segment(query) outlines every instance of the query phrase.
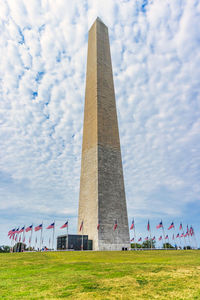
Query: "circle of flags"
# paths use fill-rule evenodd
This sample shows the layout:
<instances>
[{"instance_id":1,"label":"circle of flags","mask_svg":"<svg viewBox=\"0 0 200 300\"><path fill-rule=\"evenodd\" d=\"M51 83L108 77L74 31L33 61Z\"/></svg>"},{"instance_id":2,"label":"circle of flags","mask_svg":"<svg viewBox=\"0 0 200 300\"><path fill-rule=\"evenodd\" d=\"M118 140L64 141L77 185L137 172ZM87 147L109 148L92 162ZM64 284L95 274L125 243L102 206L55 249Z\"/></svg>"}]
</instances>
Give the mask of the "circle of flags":
<instances>
[{"instance_id":1,"label":"circle of flags","mask_svg":"<svg viewBox=\"0 0 200 300\"><path fill-rule=\"evenodd\" d=\"M197 249L197 243L195 234L193 226L187 226L186 230L184 231L182 223L177 227L179 231L178 234L176 231L174 221L168 226L167 230L174 230L171 238L165 232L164 226L162 220L158 224L155 229L162 229L162 234L156 238L156 236L151 236L151 230L150 221L148 220L146 229L147 227L148 235L144 239L140 236L137 240L136 235L136 231L134 218L131 223L130 230L134 230L134 235L130 241L135 243L135 249L136 247L136 242L149 241L152 249L152 242L162 241L165 247L167 240L170 245L170 239L177 245L182 248L184 245L189 244L192 249L191 243L196 245L192 247ZM45 229L42 223L34 227L33 224L27 227L23 226L20 230L20 227L9 230L8 236L11 241L11 245L15 241L16 243L21 242L25 243L26 239L25 233L31 232L28 240L29 248L31 245L33 232L41 231L40 242L40 248L44 241L43 233L43 229L49 230L52 229L52 238L53 239L49 238L49 249L52 240L52 250L53 248L54 237L55 229L55 221L49 225ZM116 231L120 226L116 220L114 220L113 231ZM68 232L68 220L59 228L62 229L67 228L67 234ZM83 228L84 222L82 221L80 225L79 231L83 233ZM35 240L35 249L38 242L38 238L36 235ZM97 225L97 230L100 230L101 225L99 221ZM187 237L188 241L185 241Z\"/></svg>"},{"instance_id":2,"label":"circle of flags","mask_svg":"<svg viewBox=\"0 0 200 300\"><path fill-rule=\"evenodd\" d=\"M161 241L163 242L163 246L166 247L166 242L167 240L170 245L170 238L173 242L171 243L175 243L175 246L178 247L177 244L181 248L188 245L192 248L191 243L195 244L196 245L192 247L197 249L197 243L193 226L189 228L188 224L185 232L184 232L182 223L180 223L180 226L176 228L178 228L180 232L176 233L175 230L175 226L174 222L171 223L167 229L168 230L174 229L171 239L168 234L165 234L164 226L162 220L161 220L156 227L156 229L162 229L162 235L160 235L157 239L157 241ZM151 237L151 231L150 222L148 219L147 226L147 230L149 233L148 237L147 235L143 240L141 236L137 239L136 238L136 233L135 222L133 218L130 228L130 230L134 230L134 237L129 241L135 243L135 249L136 247L136 242L149 241L151 244L151 249L153 240L154 242L156 241L156 237L155 236ZM184 238L183 245L181 239ZM188 241L186 241L186 236L188 239Z\"/></svg>"}]
</instances>

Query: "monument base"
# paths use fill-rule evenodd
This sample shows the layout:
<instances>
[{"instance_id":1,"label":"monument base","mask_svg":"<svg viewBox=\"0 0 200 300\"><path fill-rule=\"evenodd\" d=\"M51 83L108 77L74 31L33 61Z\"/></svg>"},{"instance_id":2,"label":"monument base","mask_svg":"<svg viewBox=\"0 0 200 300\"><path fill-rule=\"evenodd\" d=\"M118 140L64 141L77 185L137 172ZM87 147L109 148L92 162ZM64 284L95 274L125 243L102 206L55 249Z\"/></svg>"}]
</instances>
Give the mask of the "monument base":
<instances>
[{"instance_id":1,"label":"monument base","mask_svg":"<svg viewBox=\"0 0 200 300\"><path fill-rule=\"evenodd\" d=\"M98 251L117 251L130 250L130 244L101 244L103 245L99 245L99 247Z\"/></svg>"}]
</instances>

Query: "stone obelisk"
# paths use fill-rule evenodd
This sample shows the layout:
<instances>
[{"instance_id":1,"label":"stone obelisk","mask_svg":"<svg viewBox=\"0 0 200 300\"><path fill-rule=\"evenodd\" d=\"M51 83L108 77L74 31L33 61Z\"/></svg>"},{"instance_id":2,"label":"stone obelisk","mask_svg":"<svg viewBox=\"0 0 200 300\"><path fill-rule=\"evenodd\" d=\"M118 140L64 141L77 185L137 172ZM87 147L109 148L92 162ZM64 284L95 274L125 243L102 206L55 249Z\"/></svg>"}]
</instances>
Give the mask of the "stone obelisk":
<instances>
[{"instance_id":1,"label":"stone obelisk","mask_svg":"<svg viewBox=\"0 0 200 300\"><path fill-rule=\"evenodd\" d=\"M86 84L83 133L82 156L80 186L79 210L78 223L78 233L88 235L88 238L93 240L93 250L122 250L123 247L130 248L130 242L125 194L122 164L116 107L113 79L110 50L108 33L108 29L98 17L89 31ZM82 221L83 225L81 232L79 231Z\"/></svg>"}]
</instances>

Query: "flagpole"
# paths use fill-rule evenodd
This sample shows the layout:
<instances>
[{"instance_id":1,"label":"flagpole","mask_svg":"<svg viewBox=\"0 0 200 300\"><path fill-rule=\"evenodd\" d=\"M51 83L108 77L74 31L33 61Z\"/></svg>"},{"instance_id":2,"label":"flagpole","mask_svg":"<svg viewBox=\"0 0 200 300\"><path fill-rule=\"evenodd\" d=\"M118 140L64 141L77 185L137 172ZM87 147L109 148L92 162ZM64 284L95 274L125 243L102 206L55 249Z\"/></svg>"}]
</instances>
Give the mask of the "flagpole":
<instances>
[{"instance_id":1,"label":"flagpole","mask_svg":"<svg viewBox=\"0 0 200 300\"><path fill-rule=\"evenodd\" d=\"M16 235L16 241L15 239L16 245L16 252L18 252L18 245L17 241L18 239L18 235Z\"/></svg>"},{"instance_id":2,"label":"flagpole","mask_svg":"<svg viewBox=\"0 0 200 300\"><path fill-rule=\"evenodd\" d=\"M184 232L184 230L182 233L184 238L185 250L187 250L185 237Z\"/></svg>"},{"instance_id":3,"label":"flagpole","mask_svg":"<svg viewBox=\"0 0 200 300\"><path fill-rule=\"evenodd\" d=\"M169 234L168 236L168 242L170 245Z\"/></svg>"},{"instance_id":4,"label":"flagpole","mask_svg":"<svg viewBox=\"0 0 200 300\"><path fill-rule=\"evenodd\" d=\"M13 251L14 253L14 249L16 242L16 234L17 236L16 232L14 235L13 242ZM17 249L16 248L16 250L17 250Z\"/></svg>"},{"instance_id":5,"label":"flagpole","mask_svg":"<svg viewBox=\"0 0 200 300\"><path fill-rule=\"evenodd\" d=\"M194 230L193 229L193 234L195 242L196 248L197 249L198 249L197 242Z\"/></svg>"},{"instance_id":6,"label":"flagpole","mask_svg":"<svg viewBox=\"0 0 200 300\"><path fill-rule=\"evenodd\" d=\"M168 238L167 236L168 241L168 244L170 244L169 234L167 234Z\"/></svg>"},{"instance_id":7,"label":"flagpole","mask_svg":"<svg viewBox=\"0 0 200 300\"><path fill-rule=\"evenodd\" d=\"M182 224L181 222L182 229L182 233L184 238L185 250L187 250L185 237Z\"/></svg>"},{"instance_id":8,"label":"flagpole","mask_svg":"<svg viewBox=\"0 0 200 300\"><path fill-rule=\"evenodd\" d=\"M162 223L162 228L164 239L163 238L164 242L164 248L166 249L165 236L165 234L163 222ZM162 221L162 220L161 219L161 221Z\"/></svg>"},{"instance_id":9,"label":"flagpole","mask_svg":"<svg viewBox=\"0 0 200 300\"><path fill-rule=\"evenodd\" d=\"M189 234L191 237L190 242L191 240L191 248L194 249L195 247L194 242L194 238L193 240L192 235L190 229L188 227L189 231L188 229L189 233ZM191 228L191 227L190 226L190 228Z\"/></svg>"},{"instance_id":10,"label":"flagpole","mask_svg":"<svg viewBox=\"0 0 200 300\"><path fill-rule=\"evenodd\" d=\"M12 249L12 236L10 235L9 237L10 238L10 249ZM10 237L11 236L11 238ZM12 250L11 250L12 251Z\"/></svg>"},{"instance_id":11,"label":"flagpole","mask_svg":"<svg viewBox=\"0 0 200 300\"><path fill-rule=\"evenodd\" d=\"M53 249L54 240L55 228L55 219L54 221L53 233L52 240L52 251Z\"/></svg>"},{"instance_id":12,"label":"flagpole","mask_svg":"<svg viewBox=\"0 0 200 300\"><path fill-rule=\"evenodd\" d=\"M151 247L151 251L152 249L152 240L151 233L151 229L150 231L150 235Z\"/></svg>"},{"instance_id":13,"label":"flagpole","mask_svg":"<svg viewBox=\"0 0 200 300\"><path fill-rule=\"evenodd\" d=\"M17 233L16 244L17 242L16 248L16 252L18 252L18 241L17 243L18 238L18 234Z\"/></svg>"},{"instance_id":14,"label":"flagpole","mask_svg":"<svg viewBox=\"0 0 200 300\"><path fill-rule=\"evenodd\" d=\"M66 249L68 249L68 244L69 246L68 239L68 231L69 221L67 224L67 229L66 227L67 231L67 240Z\"/></svg>"},{"instance_id":15,"label":"flagpole","mask_svg":"<svg viewBox=\"0 0 200 300\"><path fill-rule=\"evenodd\" d=\"M24 251L24 244L25 230L25 224L24 227L23 236L22 243L22 247Z\"/></svg>"},{"instance_id":16,"label":"flagpole","mask_svg":"<svg viewBox=\"0 0 200 300\"><path fill-rule=\"evenodd\" d=\"M15 242L16 237L16 233L15 233L13 241L13 251L14 253L14 248L15 244L16 240Z\"/></svg>"},{"instance_id":17,"label":"flagpole","mask_svg":"<svg viewBox=\"0 0 200 300\"><path fill-rule=\"evenodd\" d=\"M12 241L13 252L14 252L15 238L15 234L13 234Z\"/></svg>"},{"instance_id":18,"label":"flagpole","mask_svg":"<svg viewBox=\"0 0 200 300\"><path fill-rule=\"evenodd\" d=\"M151 247L151 251L152 249L152 239L151 232L151 228L149 220L148 219L149 225L149 229L150 237Z\"/></svg>"},{"instance_id":19,"label":"flagpole","mask_svg":"<svg viewBox=\"0 0 200 300\"><path fill-rule=\"evenodd\" d=\"M14 253L14 242L15 234L13 234L12 239L12 250Z\"/></svg>"},{"instance_id":20,"label":"flagpole","mask_svg":"<svg viewBox=\"0 0 200 300\"><path fill-rule=\"evenodd\" d=\"M13 253L13 248L12 243L13 245L12 240L12 235L10 241L11 239L10 244L10 246L12 250L11 250Z\"/></svg>"},{"instance_id":21,"label":"flagpole","mask_svg":"<svg viewBox=\"0 0 200 300\"><path fill-rule=\"evenodd\" d=\"M175 230L175 225L174 227L174 237L176 244L179 244L177 242L177 240ZM173 222L173 224L174 224L174 223ZM177 245L177 246L178 246L179 245Z\"/></svg>"},{"instance_id":22,"label":"flagpole","mask_svg":"<svg viewBox=\"0 0 200 300\"><path fill-rule=\"evenodd\" d=\"M194 227L190 226L190 231L191 239L193 240L194 250L196 247L196 242L195 244L194 233L193 228ZM192 231L191 233L191 229L192 227Z\"/></svg>"},{"instance_id":23,"label":"flagpole","mask_svg":"<svg viewBox=\"0 0 200 300\"><path fill-rule=\"evenodd\" d=\"M41 245L42 239L43 227L43 223L42 221L42 226L40 240L40 252L41 250Z\"/></svg>"},{"instance_id":24,"label":"flagpole","mask_svg":"<svg viewBox=\"0 0 200 300\"><path fill-rule=\"evenodd\" d=\"M11 249L12 249L12 235L10 239L11 241L10 241L10 247L11 247ZM11 250L12 251L12 250Z\"/></svg>"},{"instance_id":25,"label":"flagpole","mask_svg":"<svg viewBox=\"0 0 200 300\"><path fill-rule=\"evenodd\" d=\"M134 229L133 227L134 231L134 235L135 247L135 251L136 249L136 238L135 225L135 221L134 224Z\"/></svg>"},{"instance_id":26,"label":"flagpole","mask_svg":"<svg viewBox=\"0 0 200 300\"><path fill-rule=\"evenodd\" d=\"M19 238L19 233L18 233L17 232L16 245L16 252L19 252L17 251L18 249L18 243L19 239L18 236ZM19 226L19 228L20 228L20 227ZM19 229L18 231L19 232Z\"/></svg>"},{"instance_id":27,"label":"flagpole","mask_svg":"<svg viewBox=\"0 0 200 300\"><path fill-rule=\"evenodd\" d=\"M181 237L179 234L180 246L182 249L182 244Z\"/></svg>"},{"instance_id":28,"label":"flagpole","mask_svg":"<svg viewBox=\"0 0 200 300\"><path fill-rule=\"evenodd\" d=\"M189 244L189 248L190 246L190 239L188 234L187 235L188 242Z\"/></svg>"},{"instance_id":29,"label":"flagpole","mask_svg":"<svg viewBox=\"0 0 200 300\"><path fill-rule=\"evenodd\" d=\"M16 235L13 235L12 238L12 250L14 253L14 236Z\"/></svg>"},{"instance_id":30,"label":"flagpole","mask_svg":"<svg viewBox=\"0 0 200 300\"><path fill-rule=\"evenodd\" d=\"M14 252L14 238L15 234L13 234L12 239L12 252Z\"/></svg>"},{"instance_id":31,"label":"flagpole","mask_svg":"<svg viewBox=\"0 0 200 300\"><path fill-rule=\"evenodd\" d=\"M188 231L186 231L186 234L185 234L184 234L184 239L186 242L186 250L188 250L187 248L187 244L188 242L190 247L190 244L188 234ZM186 237L188 237L186 240L185 237L185 236L186 235Z\"/></svg>"},{"instance_id":32,"label":"flagpole","mask_svg":"<svg viewBox=\"0 0 200 300\"><path fill-rule=\"evenodd\" d=\"M189 245L192 249L192 245L190 240L190 236L188 235L190 235L188 225L187 226L187 234L189 242Z\"/></svg>"},{"instance_id":33,"label":"flagpole","mask_svg":"<svg viewBox=\"0 0 200 300\"><path fill-rule=\"evenodd\" d=\"M16 232L13 236L13 253L14 251L15 239Z\"/></svg>"},{"instance_id":34,"label":"flagpole","mask_svg":"<svg viewBox=\"0 0 200 300\"><path fill-rule=\"evenodd\" d=\"M32 226L30 238L30 249L31 247L32 239L33 227L33 223Z\"/></svg>"}]
</instances>

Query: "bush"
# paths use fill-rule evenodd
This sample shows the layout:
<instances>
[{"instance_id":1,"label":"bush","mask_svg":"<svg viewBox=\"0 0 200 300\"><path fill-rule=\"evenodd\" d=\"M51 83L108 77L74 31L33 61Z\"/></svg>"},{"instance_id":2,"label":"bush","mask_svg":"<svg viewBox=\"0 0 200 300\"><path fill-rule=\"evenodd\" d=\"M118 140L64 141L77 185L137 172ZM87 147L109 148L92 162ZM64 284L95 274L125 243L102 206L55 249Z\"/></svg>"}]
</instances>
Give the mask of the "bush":
<instances>
[{"instance_id":1,"label":"bush","mask_svg":"<svg viewBox=\"0 0 200 300\"><path fill-rule=\"evenodd\" d=\"M163 246L163 248L172 249L176 248L169 243L164 243Z\"/></svg>"},{"instance_id":2,"label":"bush","mask_svg":"<svg viewBox=\"0 0 200 300\"><path fill-rule=\"evenodd\" d=\"M10 251L10 246L2 245L4 246L0 246L0 253L9 253Z\"/></svg>"}]
</instances>

